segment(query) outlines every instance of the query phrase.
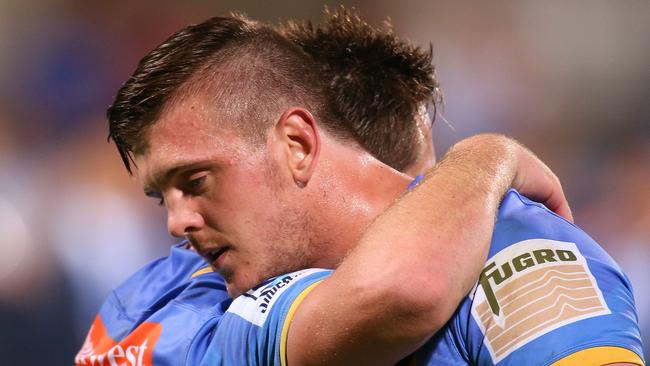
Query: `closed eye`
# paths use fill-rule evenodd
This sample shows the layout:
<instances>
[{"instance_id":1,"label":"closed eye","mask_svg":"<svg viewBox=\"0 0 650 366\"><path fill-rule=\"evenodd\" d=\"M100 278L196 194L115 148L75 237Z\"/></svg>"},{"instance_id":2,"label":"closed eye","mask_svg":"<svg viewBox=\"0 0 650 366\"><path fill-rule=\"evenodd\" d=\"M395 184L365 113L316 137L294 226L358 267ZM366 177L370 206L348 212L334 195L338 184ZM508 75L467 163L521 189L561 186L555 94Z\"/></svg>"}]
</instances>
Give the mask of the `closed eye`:
<instances>
[{"instance_id":1,"label":"closed eye","mask_svg":"<svg viewBox=\"0 0 650 366\"><path fill-rule=\"evenodd\" d=\"M190 194L195 195L201 193L204 184L206 179L206 175L202 173L202 175L190 177L185 185L184 190L185 191Z\"/></svg>"},{"instance_id":2,"label":"closed eye","mask_svg":"<svg viewBox=\"0 0 650 366\"><path fill-rule=\"evenodd\" d=\"M164 199L160 193L152 191L148 191L144 193L146 196L152 198L157 199L159 200L158 205L160 206L164 206Z\"/></svg>"}]
</instances>

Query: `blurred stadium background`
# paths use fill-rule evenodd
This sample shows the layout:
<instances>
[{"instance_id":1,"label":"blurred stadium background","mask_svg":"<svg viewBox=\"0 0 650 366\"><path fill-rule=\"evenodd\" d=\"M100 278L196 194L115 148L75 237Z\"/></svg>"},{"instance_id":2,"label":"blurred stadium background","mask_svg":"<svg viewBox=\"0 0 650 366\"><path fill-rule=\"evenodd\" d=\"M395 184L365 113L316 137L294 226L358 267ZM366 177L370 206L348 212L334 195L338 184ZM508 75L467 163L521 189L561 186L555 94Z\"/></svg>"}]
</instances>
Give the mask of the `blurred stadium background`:
<instances>
[{"instance_id":1,"label":"blurred stadium background","mask_svg":"<svg viewBox=\"0 0 650 366\"><path fill-rule=\"evenodd\" d=\"M32 1L0 0L0 358L5 365L70 364L98 307L110 289L147 261L167 253L173 240L166 235L164 211L145 198L125 172L113 146L106 143L107 129L103 114L121 83L130 75L140 57L181 26L236 9L265 22L291 18L320 19L323 5L336 6L336 2L278 1L271 2L241 1L126 1L96 2L61 0ZM493 130L514 136L537 152L561 176L578 224L598 240L627 272L633 283L648 356L650 347L650 67L650 1L532 1L468 2L367 0L342 3L356 8L374 25L390 17L397 33L423 46L433 43L435 62L445 95L444 116L452 127L439 118L433 134L439 155L463 136Z\"/></svg>"}]
</instances>

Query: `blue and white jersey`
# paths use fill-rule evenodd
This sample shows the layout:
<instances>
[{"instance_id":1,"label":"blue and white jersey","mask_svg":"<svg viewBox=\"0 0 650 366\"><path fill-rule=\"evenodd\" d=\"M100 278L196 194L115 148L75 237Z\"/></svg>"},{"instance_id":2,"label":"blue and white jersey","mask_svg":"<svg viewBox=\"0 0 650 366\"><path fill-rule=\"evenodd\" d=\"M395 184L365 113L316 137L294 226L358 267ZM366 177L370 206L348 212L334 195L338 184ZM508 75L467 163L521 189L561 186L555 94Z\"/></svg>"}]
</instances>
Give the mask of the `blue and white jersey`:
<instances>
[{"instance_id":1,"label":"blue and white jersey","mask_svg":"<svg viewBox=\"0 0 650 366\"><path fill-rule=\"evenodd\" d=\"M505 196L499 211L488 259L478 283L447 324L411 357L411 365L587 365L614 362L627 362L643 364L641 340L631 286L628 279L618 266L597 243L574 225L546 209L543 205L530 201L512 190ZM288 326L297 307L310 290L330 274L329 270L310 269L280 276L237 298L223 316L202 365L286 365L286 341Z\"/></svg>"},{"instance_id":2,"label":"blue and white jersey","mask_svg":"<svg viewBox=\"0 0 650 366\"><path fill-rule=\"evenodd\" d=\"M627 277L606 252L590 237L571 223L549 211L543 205L530 201L512 189L504 198L498 216L487 261L476 287L461 304L448 324L415 354L417 365L598 365L616 362L642 363L642 345L631 285Z\"/></svg>"},{"instance_id":3,"label":"blue and white jersey","mask_svg":"<svg viewBox=\"0 0 650 366\"><path fill-rule=\"evenodd\" d=\"M311 289L330 274L332 270L316 269L307 269L276 277L236 298L222 317L214 337L207 351L206 356L201 365L284 365L288 326L298 306Z\"/></svg>"},{"instance_id":4,"label":"blue and white jersey","mask_svg":"<svg viewBox=\"0 0 650 366\"><path fill-rule=\"evenodd\" d=\"M182 243L172 248L169 256L157 260L143 267L112 292L102 306L91 327L83 346L75 358L75 365L99 366L110 365L141 366L148 365L163 366L196 365L203 356L220 318L230 303L223 278L212 271L208 264L195 252L186 248L186 244Z\"/></svg>"}]
</instances>

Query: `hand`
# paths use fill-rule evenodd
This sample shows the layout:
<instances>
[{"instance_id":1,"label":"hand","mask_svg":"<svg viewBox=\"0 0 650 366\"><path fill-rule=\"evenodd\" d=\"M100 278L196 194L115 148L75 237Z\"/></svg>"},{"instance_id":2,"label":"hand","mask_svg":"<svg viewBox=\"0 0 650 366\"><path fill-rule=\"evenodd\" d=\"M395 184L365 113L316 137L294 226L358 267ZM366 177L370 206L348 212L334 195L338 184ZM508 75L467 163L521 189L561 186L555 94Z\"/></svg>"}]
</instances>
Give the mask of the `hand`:
<instances>
[{"instance_id":1,"label":"hand","mask_svg":"<svg viewBox=\"0 0 650 366\"><path fill-rule=\"evenodd\" d=\"M525 196L542 203L549 209L573 223L574 220L570 208L565 196L559 179L536 155L526 148L513 140L511 140L515 145L516 153L518 157L517 171L512 183L512 187L516 189Z\"/></svg>"}]
</instances>

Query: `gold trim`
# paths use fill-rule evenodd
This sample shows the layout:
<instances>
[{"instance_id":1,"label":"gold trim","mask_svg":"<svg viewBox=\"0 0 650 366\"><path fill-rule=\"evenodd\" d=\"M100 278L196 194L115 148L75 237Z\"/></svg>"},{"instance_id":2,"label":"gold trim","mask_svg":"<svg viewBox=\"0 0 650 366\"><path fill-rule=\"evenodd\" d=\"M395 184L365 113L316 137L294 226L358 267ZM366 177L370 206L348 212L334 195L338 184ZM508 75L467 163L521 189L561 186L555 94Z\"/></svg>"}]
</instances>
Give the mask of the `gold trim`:
<instances>
[{"instance_id":1,"label":"gold trim","mask_svg":"<svg viewBox=\"0 0 650 366\"><path fill-rule=\"evenodd\" d=\"M280 344L280 360L282 366L287 366L286 351L287 341L289 326L292 320L294 315L300 304L304 299L315 287L317 285L323 281L321 280L312 284L303 290L296 298L290 307L285 318L282 330Z\"/></svg>"},{"instance_id":2,"label":"gold trim","mask_svg":"<svg viewBox=\"0 0 650 366\"><path fill-rule=\"evenodd\" d=\"M641 366L645 365L639 355L625 348L609 346L603 346L601 347L595 347L582 350L565 357L552 364L552 366L570 366L575 365L588 366L592 365L597 366L605 365L613 363L621 363L625 362L635 364Z\"/></svg>"},{"instance_id":3,"label":"gold trim","mask_svg":"<svg viewBox=\"0 0 650 366\"><path fill-rule=\"evenodd\" d=\"M212 273L213 271L214 270L210 267L207 267L200 269L195 272L191 275L191 278L194 278L201 275L208 273Z\"/></svg>"}]
</instances>

